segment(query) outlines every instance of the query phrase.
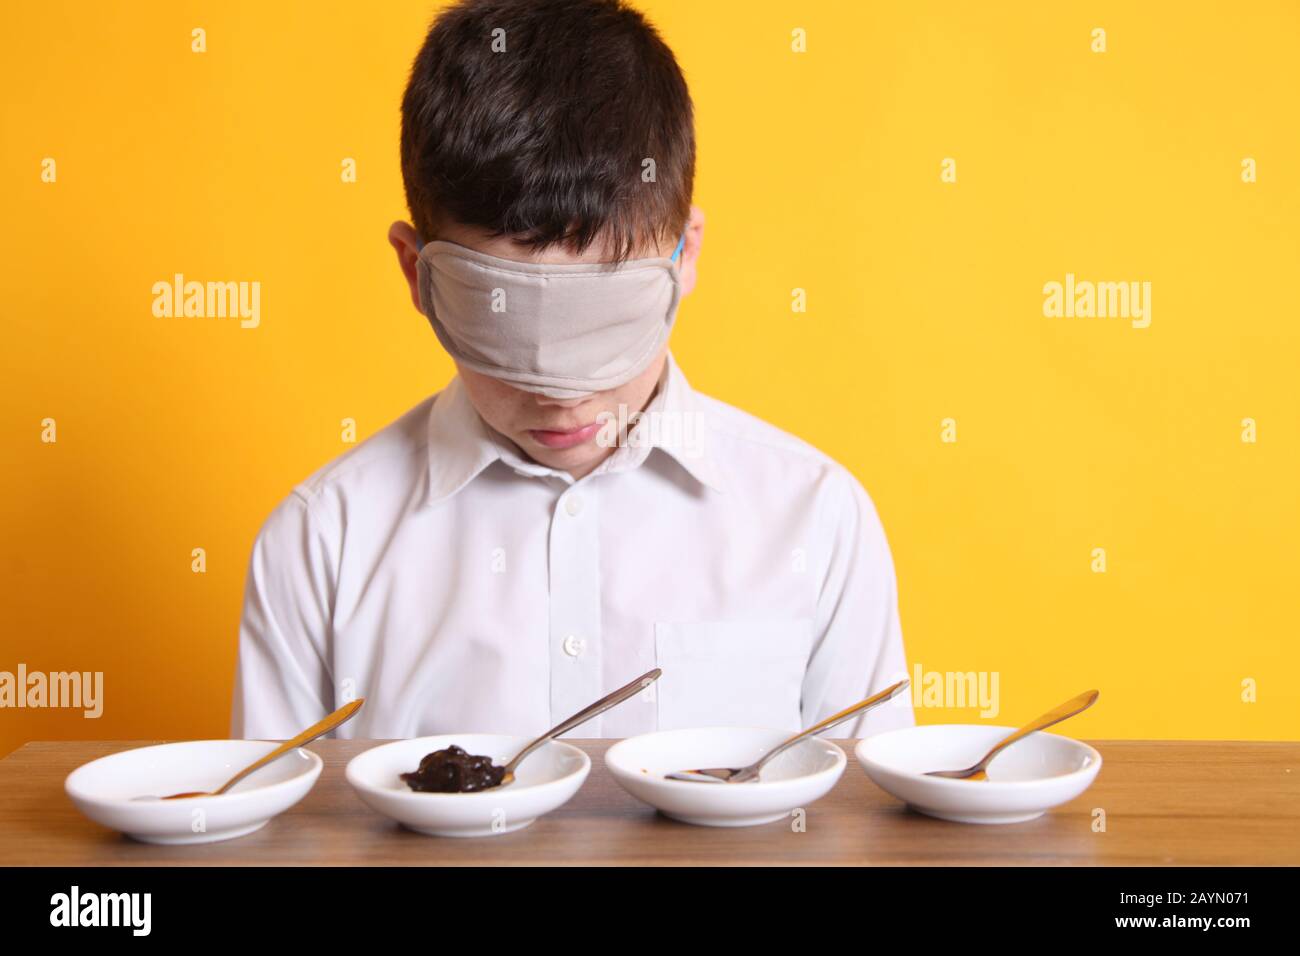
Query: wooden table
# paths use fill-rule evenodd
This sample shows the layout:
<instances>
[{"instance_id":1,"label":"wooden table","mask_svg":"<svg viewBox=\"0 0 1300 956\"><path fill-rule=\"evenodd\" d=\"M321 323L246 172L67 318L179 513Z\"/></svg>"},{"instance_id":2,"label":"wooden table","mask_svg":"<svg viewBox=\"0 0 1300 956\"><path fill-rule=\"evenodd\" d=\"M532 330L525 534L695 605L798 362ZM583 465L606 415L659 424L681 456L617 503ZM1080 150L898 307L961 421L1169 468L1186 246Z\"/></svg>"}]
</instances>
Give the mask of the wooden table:
<instances>
[{"instance_id":1,"label":"wooden table","mask_svg":"<svg viewBox=\"0 0 1300 956\"><path fill-rule=\"evenodd\" d=\"M314 789L304 800L254 834L224 843L170 848L137 843L82 818L62 791L64 776L81 763L117 751L156 742L31 742L0 761L0 865L286 865L607 864L1064 865L1300 865L1300 742L1093 741L1106 762L1093 786L1079 798L1028 824L978 827L944 822L909 811L869 781L855 763L851 742L839 741L850 762L834 791L808 808L805 832L794 832L788 821L740 829L694 827L662 817L624 792L605 770L602 755L612 740L570 740L588 752L594 765L587 781L570 803L519 832L483 839L440 839L409 832L367 808L343 779L344 764L374 741L321 740L311 745L326 765ZM1093 831L1093 808L1105 809L1106 832Z\"/></svg>"}]
</instances>

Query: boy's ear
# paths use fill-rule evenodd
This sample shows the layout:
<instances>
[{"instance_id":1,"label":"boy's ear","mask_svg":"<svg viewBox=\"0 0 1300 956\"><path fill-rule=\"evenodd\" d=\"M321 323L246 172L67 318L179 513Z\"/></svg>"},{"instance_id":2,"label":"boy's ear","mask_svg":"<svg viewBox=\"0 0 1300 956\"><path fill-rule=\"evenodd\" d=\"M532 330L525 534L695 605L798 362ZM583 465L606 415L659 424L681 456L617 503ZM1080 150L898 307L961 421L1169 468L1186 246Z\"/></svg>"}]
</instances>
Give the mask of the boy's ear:
<instances>
[{"instance_id":1,"label":"boy's ear","mask_svg":"<svg viewBox=\"0 0 1300 956\"><path fill-rule=\"evenodd\" d=\"M705 220L703 212L698 206L692 205L690 211L679 267L680 282L683 296L692 291L696 283L698 267L698 260L701 249Z\"/></svg>"},{"instance_id":2,"label":"boy's ear","mask_svg":"<svg viewBox=\"0 0 1300 956\"><path fill-rule=\"evenodd\" d=\"M417 311L421 311L419 297L417 264L419 257L419 242L418 235L411 224L403 221L397 221L390 226L388 240L396 252L400 268L408 283L412 302Z\"/></svg>"}]
</instances>

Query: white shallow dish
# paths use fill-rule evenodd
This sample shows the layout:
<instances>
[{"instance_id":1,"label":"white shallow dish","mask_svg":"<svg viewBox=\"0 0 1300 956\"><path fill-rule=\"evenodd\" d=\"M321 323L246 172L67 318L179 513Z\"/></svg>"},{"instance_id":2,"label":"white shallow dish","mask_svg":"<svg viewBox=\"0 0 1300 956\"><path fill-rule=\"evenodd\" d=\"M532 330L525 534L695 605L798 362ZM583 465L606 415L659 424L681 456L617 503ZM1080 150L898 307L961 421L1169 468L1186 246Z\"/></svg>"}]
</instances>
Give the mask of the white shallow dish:
<instances>
[{"instance_id":1,"label":"white shallow dish","mask_svg":"<svg viewBox=\"0 0 1300 956\"><path fill-rule=\"evenodd\" d=\"M1051 808L1067 802L1084 792L1097 775L1102 762L1101 754L1085 743L1048 732L1037 732L1009 746L991 761L985 782L925 776L928 771L969 767L981 759L990 748L1018 728L984 725L924 725L885 732L859 741L855 748L856 757L871 781L921 813L946 820L965 823L1000 824L1031 821Z\"/></svg>"},{"instance_id":2,"label":"white shallow dish","mask_svg":"<svg viewBox=\"0 0 1300 956\"><path fill-rule=\"evenodd\" d=\"M244 778L225 794L172 801L134 799L141 796L162 796L185 791L216 790L237 772L280 745L277 741L239 740L199 740L163 744L127 750L91 761L74 770L65 780L65 792L81 812L94 821L143 842L159 844L201 844L226 840L252 833L303 798L311 789L324 766L319 756L299 747Z\"/></svg>"},{"instance_id":3,"label":"white shallow dish","mask_svg":"<svg viewBox=\"0 0 1300 956\"><path fill-rule=\"evenodd\" d=\"M423 756L454 744L472 754L489 756L498 764L506 764L535 737L490 734L451 734L410 739L377 746L354 757L347 765L345 777L367 806L415 831L428 835L458 837L490 836L517 831L568 801L578 791L591 769L590 758L581 749L561 741L550 740L528 756L518 768L514 782L504 787L470 793L436 793L412 791L399 775L416 770Z\"/></svg>"},{"instance_id":4,"label":"white shallow dish","mask_svg":"<svg viewBox=\"0 0 1300 956\"><path fill-rule=\"evenodd\" d=\"M774 759L763 770L758 781L740 784L709 784L665 779L665 774L682 770L716 767L743 768L792 735L789 731L763 728L727 727L673 730L647 734L620 741L606 750L605 763L620 785L632 795L675 820L698 825L734 827L762 824L779 820L819 799L836 784L847 763L844 752L832 742L815 737L805 739Z\"/></svg>"}]
</instances>

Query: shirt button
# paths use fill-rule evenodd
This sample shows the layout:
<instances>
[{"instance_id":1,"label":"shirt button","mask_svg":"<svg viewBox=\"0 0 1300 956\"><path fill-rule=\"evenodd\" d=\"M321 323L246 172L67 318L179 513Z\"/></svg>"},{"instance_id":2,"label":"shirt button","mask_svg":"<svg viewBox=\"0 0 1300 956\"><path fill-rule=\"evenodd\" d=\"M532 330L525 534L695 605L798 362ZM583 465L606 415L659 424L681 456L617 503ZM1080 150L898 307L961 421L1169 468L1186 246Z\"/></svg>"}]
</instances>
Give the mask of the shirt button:
<instances>
[{"instance_id":1,"label":"shirt button","mask_svg":"<svg viewBox=\"0 0 1300 956\"><path fill-rule=\"evenodd\" d=\"M562 647L565 653L572 657L577 657L582 653L585 647L585 641L579 638L575 635L568 635L562 643Z\"/></svg>"},{"instance_id":2,"label":"shirt button","mask_svg":"<svg viewBox=\"0 0 1300 956\"><path fill-rule=\"evenodd\" d=\"M582 498L576 495L566 498L565 509L570 516L577 516L582 509Z\"/></svg>"}]
</instances>

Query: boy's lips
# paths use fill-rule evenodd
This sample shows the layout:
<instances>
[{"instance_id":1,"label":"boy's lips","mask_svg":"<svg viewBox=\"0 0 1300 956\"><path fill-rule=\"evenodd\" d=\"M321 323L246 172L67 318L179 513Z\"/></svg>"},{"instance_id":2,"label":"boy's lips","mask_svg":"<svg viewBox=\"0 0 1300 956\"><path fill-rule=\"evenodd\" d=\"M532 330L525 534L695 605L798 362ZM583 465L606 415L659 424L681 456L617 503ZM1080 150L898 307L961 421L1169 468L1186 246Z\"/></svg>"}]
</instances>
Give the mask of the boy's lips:
<instances>
[{"instance_id":1,"label":"boy's lips","mask_svg":"<svg viewBox=\"0 0 1300 956\"><path fill-rule=\"evenodd\" d=\"M544 446L553 449L567 449L584 443L594 438L600 428L600 423L597 422L567 430L531 429L527 432L535 441Z\"/></svg>"}]
</instances>

